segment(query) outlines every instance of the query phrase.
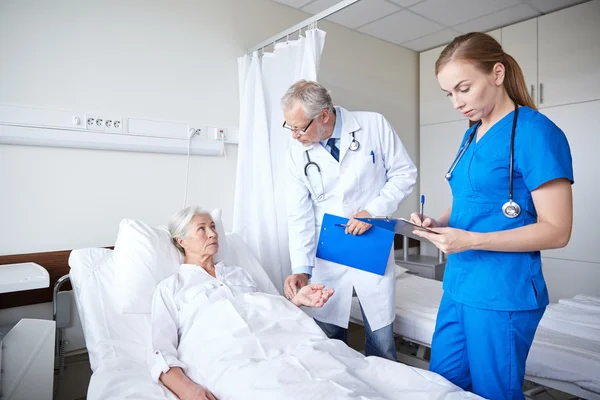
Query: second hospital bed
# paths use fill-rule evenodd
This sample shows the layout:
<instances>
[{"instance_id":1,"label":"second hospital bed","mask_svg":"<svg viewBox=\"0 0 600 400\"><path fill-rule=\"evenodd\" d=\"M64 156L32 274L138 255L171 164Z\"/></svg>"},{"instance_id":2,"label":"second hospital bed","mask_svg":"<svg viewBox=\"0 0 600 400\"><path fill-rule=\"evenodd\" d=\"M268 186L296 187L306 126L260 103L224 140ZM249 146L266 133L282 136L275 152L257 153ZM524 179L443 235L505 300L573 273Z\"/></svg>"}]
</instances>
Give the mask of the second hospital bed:
<instances>
[{"instance_id":1,"label":"second hospital bed","mask_svg":"<svg viewBox=\"0 0 600 400\"><path fill-rule=\"evenodd\" d=\"M578 396L582 398L600 400L600 298L579 295L571 299L564 299L549 305L539 326L527 360L526 373L526 380ZM417 346L413 354L399 354L399 361L422 368L427 368L428 362L424 357L426 348L430 348L438 310L443 293L442 282L424 278L406 272L398 274L396 281L396 317L394 323L394 332L405 340ZM362 318L358 298L353 298L351 320L362 325Z\"/></svg>"}]
</instances>

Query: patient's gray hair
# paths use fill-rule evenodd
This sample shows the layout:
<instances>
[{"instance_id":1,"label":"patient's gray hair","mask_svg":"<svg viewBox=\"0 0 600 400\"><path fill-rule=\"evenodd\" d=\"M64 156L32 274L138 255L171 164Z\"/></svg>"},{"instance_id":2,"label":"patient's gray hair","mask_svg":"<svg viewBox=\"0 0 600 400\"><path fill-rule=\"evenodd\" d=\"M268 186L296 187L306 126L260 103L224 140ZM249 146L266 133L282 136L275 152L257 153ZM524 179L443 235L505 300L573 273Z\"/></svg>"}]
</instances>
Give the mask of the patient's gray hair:
<instances>
[{"instance_id":1,"label":"patient's gray hair","mask_svg":"<svg viewBox=\"0 0 600 400\"><path fill-rule=\"evenodd\" d=\"M281 99L281 106L284 110L288 110L294 105L296 101L300 101L303 106L306 117L310 119L313 119L317 117L323 109L327 109L331 113L335 112L330 92L322 85L313 81L299 80L290 87Z\"/></svg>"},{"instance_id":2,"label":"patient's gray hair","mask_svg":"<svg viewBox=\"0 0 600 400\"><path fill-rule=\"evenodd\" d=\"M181 210L172 216L168 224L168 229L174 246L185 256L185 249L177 242L177 238L186 239L189 225L195 215L204 214L209 214L208 212L197 206L190 206Z\"/></svg>"}]
</instances>

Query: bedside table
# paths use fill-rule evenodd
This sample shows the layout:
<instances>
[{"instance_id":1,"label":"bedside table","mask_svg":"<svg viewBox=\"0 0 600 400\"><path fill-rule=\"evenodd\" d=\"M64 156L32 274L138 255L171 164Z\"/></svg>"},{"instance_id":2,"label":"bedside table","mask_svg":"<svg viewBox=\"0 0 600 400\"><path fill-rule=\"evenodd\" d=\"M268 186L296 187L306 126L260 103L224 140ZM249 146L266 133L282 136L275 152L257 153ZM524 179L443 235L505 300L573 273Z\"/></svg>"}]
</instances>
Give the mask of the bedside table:
<instances>
[{"instance_id":1,"label":"bedside table","mask_svg":"<svg viewBox=\"0 0 600 400\"><path fill-rule=\"evenodd\" d=\"M23 318L18 323L0 327L0 397L10 399L28 399L51 400L53 393L55 329L55 322L51 320ZM49 287L49 275L46 269L35 263L22 263L0 265L0 293L8 293Z\"/></svg>"},{"instance_id":2,"label":"bedside table","mask_svg":"<svg viewBox=\"0 0 600 400\"><path fill-rule=\"evenodd\" d=\"M395 257L396 264L408 269L408 273L416 275L425 278L442 281L446 264L443 251L438 250L438 256L414 255L409 255L408 251L409 239L407 236L403 236L403 244L402 255L399 257Z\"/></svg>"}]
</instances>

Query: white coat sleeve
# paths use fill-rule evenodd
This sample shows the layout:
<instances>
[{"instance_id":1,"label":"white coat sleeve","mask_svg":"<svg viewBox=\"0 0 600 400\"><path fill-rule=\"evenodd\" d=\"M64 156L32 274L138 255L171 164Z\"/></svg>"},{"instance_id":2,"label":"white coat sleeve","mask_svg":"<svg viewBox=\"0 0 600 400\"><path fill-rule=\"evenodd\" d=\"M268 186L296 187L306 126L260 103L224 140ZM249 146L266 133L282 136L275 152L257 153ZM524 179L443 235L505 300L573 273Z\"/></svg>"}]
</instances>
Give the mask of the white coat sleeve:
<instances>
[{"instance_id":1,"label":"white coat sleeve","mask_svg":"<svg viewBox=\"0 0 600 400\"><path fill-rule=\"evenodd\" d=\"M161 373L165 373L172 367L178 367L185 368L185 365L179 360L177 351L179 339L178 334L178 316L177 307L174 298L174 292L173 288L174 282L171 278L168 282L163 282L158 285L153 297L152 306L151 323L152 337L153 363L150 369L152 379L158 383ZM171 285L164 284L169 282Z\"/></svg>"},{"instance_id":2,"label":"white coat sleeve","mask_svg":"<svg viewBox=\"0 0 600 400\"><path fill-rule=\"evenodd\" d=\"M287 166L286 179L286 203L288 222L289 246L292 269L292 271L302 269L304 273L307 266L311 272L315 262L316 250L315 223L315 218L312 200L310 196L310 192L299 174L299 169L296 165L290 151L289 150L286 162Z\"/></svg>"},{"instance_id":3,"label":"white coat sleeve","mask_svg":"<svg viewBox=\"0 0 600 400\"><path fill-rule=\"evenodd\" d=\"M414 188L417 176L417 170L398 136L387 120L382 117L383 121L380 133L381 147L387 182L380 191L379 195L369 202L364 209L373 216L390 216L397 211L400 204L410 195Z\"/></svg>"}]
</instances>

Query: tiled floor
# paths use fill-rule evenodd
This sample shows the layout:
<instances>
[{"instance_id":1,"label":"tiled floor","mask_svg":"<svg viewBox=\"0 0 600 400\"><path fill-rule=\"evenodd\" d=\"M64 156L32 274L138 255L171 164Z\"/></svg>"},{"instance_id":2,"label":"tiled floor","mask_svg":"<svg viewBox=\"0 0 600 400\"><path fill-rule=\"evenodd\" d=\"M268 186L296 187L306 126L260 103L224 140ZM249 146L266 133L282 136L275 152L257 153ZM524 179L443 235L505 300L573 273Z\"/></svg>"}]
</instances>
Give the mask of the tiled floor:
<instances>
[{"instance_id":1,"label":"tiled floor","mask_svg":"<svg viewBox=\"0 0 600 400\"><path fill-rule=\"evenodd\" d=\"M85 400L88 386L91 375L91 371L87 354L74 355L67 358L63 377L60 384L58 396L55 400ZM349 346L358 351L364 354L364 328L360 325L350 323L348 338ZM548 391L532 396L532 400L573 400L577 397L555 390L548 390ZM415 350L404 344L403 344L398 349L399 351L410 352ZM524 386L524 390L531 388L532 384L526 382Z\"/></svg>"}]
</instances>

